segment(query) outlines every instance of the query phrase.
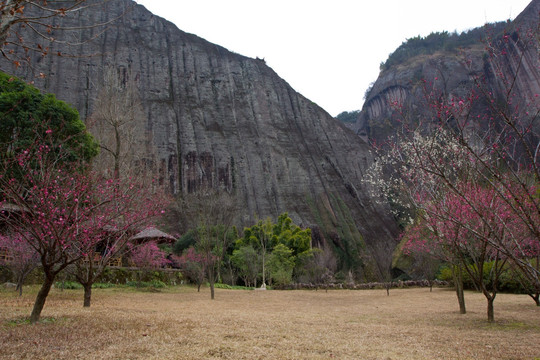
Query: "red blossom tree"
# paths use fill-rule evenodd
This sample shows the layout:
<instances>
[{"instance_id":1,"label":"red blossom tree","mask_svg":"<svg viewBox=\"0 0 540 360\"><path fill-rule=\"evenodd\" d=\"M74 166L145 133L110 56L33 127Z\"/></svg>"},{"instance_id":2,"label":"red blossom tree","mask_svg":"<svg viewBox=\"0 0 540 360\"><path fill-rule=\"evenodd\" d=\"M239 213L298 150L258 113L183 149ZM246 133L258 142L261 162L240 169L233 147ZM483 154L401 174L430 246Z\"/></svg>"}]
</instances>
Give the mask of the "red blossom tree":
<instances>
[{"instance_id":1,"label":"red blossom tree","mask_svg":"<svg viewBox=\"0 0 540 360\"><path fill-rule=\"evenodd\" d=\"M220 280L220 271L223 259L228 247L236 236L236 232L232 225L236 211L236 205L234 196L222 190L205 188L193 194L185 195L180 199L178 213L181 217L183 224L192 228L194 232L195 242L194 246L198 254L202 256L207 279L209 283L211 300L215 298L215 282Z\"/></svg>"}]
</instances>

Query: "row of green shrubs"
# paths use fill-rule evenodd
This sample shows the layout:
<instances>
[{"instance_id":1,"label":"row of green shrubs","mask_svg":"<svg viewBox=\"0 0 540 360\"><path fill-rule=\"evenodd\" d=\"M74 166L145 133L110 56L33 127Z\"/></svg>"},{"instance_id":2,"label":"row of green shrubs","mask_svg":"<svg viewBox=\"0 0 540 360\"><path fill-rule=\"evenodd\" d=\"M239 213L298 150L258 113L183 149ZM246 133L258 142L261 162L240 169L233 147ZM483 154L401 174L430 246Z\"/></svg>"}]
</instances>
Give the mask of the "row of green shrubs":
<instances>
[{"instance_id":1,"label":"row of green shrubs","mask_svg":"<svg viewBox=\"0 0 540 360\"><path fill-rule=\"evenodd\" d=\"M223 289L227 289L232 290L230 289L237 290L251 290L255 289L253 287L249 287L236 285L231 285L220 283L215 283L214 286L216 288ZM269 287L268 285L267 289L271 289L270 285Z\"/></svg>"},{"instance_id":2,"label":"row of green shrubs","mask_svg":"<svg viewBox=\"0 0 540 360\"><path fill-rule=\"evenodd\" d=\"M123 285L139 287L161 287L180 284L184 280L180 271L171 269L150 270L151 271L134 268L114 267L110 267L105 269L103 273L94 286L104 288L119 285ZM75 277L68 272L64 272L59 275L56 286L61 286L65 289L74 288L79 288L74 286L81 285L76 281ZM43 280L43 271L39 268L37 268L26 277L25 284L40 284ZM13 277L10 270L6 267L0 265L0 283L13 281Z\"/></svg>"},{"instance_id":3,"label":"row of green shrubs","mask_svg":"<svg viewBox=\"0 0 540 360\"><path fill-rule=\"evenodd\" d=\"M128 284L134 282L139 282L137 283L145 282L149 283L160 282L166 285L175 285L179 284L183 281L183 277L180 271L169 269L147 271L133 268L106 268L101 277L100 278L100 282L116 284Z\"/></svg>"},{"instance_id":4,"label":"row of green shrubs","mask_svg":"<svg viewBox=\"0 0 540 360\"><path fill-rule=\"evenodd\" d=\"M122 287L147 288L164 288L168 286L165 282L158 280L154 280L150 281L128 281L124 284L102 283L94 283L91 288L98 289L105 289L115 287ZM82 285L80 283L73 281L59 281L55 283L55 287L62 289L75 290L82 289Z\"/></svg>"},{"instance_id":5,"label":"row of green shrubs","mask_svg":"<svg viewBox=\"0 0 540 360\"><path fill-rule=\"evenodd\" d=\"M171 285L177 285L184 281L180 271L168 269L148 271L132 268L106 268L99 281L94 284L92 288L108 288L118 286L123 286L140 288L143 287L162 288ZM527 293L527 290L513 269L507 267L500 276L497 288L499 292L510 293L523 294ZM59 288L68 289L80 289L82 287L70 273L63 273L60 277L55 286ZM440 269L437 279L451 283L453 282L452 269L449 265L444 265ZM41 284L43 277L41 269L37 268L26 278L25 284ZM8 268L0 265L0 283L12 281L12 275ZM465 289L474 289L474 284L467 272L463 270L463 280ZM484 264L483 272L485 281L489 281L489 274L493 265L493 261ZM220 284L216 283L215 288L232 289L253 289L240 286L232 286L225 284Z\"/></svg>"}]
</instances>

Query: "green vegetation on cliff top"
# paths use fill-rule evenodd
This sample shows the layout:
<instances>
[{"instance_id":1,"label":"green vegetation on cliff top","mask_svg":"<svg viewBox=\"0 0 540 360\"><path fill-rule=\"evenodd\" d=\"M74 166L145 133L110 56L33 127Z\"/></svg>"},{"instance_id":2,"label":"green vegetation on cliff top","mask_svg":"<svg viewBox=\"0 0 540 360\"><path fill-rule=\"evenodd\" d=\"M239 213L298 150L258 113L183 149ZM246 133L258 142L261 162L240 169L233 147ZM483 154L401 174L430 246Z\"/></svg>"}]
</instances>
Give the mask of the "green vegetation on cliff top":
<instances>
[{"instance_id":1,"label":"green vegetation on cliff top","mask_svg":"<svg viewBox=\"0 0 540 360\"><path fill-rule=\"evenodd\" d=\"M504 31L508 26L509 22L503 21L475 28L458 34L457 32L450 33L446 31L440 32L433 32L425 37L417 36L406 40L392 53L391 53L386 61L381 63L380 68L381 71L387 70L393 66L405 63L408 60L419 55L429 55L439 51L455 52L462 48L472 46L479 43L488 36L498 34Z\"/></svg>"}]
</instances>

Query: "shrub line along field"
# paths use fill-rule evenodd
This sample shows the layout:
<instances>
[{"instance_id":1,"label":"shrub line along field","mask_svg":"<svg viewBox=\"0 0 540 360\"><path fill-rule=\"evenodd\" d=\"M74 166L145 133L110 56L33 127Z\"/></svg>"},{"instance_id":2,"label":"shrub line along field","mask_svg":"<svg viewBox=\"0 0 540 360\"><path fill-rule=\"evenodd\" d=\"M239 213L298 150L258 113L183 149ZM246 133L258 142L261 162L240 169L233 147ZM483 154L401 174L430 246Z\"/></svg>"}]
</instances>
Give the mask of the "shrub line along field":
<instances>
[{"instance_id":1,"label":"shrub line along field","mask_svg":"<svg viewBox=\"0 0 540 360\"><path fill-rule=\"evenodd\" d=\"M122 288L94 289L94 304L89 308L82 308L83 290L53 290L46 303L40 323L31 326L27 322L38 287L27 287L22 297L9 290L0 290L0 358L9 359L330 359L540 359L540 308L526 295L499 294L495 302L495 323L489 324L485 320L486 302L482 294L466 292L467 314L459 315L455 293L451 289L437 288L430 292L427 288L393 289L388 297L385 290L277 291L257 291L217 289L215 301L210 300L208 290L204 288L199 293L192 287L181 286L147 291Z\"/></svg>"}]
</instances>

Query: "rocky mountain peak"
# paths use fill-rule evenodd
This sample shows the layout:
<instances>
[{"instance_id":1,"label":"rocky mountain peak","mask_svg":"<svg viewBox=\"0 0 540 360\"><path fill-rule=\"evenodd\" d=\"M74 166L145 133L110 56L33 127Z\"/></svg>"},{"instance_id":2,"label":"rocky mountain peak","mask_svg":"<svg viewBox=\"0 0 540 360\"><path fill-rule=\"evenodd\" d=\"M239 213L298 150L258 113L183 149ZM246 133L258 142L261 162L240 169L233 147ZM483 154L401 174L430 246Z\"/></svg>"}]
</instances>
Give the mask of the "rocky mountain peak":
<instances>
[{"instance_id":1,"label":"rocky mountain peak","mask_svg":"<svg viewBox=\"0 0 540 360\"><path fill-rule=\"evenodd\" d=\"M417 49L408 48L405 43L392 54L383 67L378 78L370 90L353 130L365 141L379 143L385 142L395 131L403 117L392 104L398 103L402 105L401 112L412 118L426 115L425 93L424 82L438 81L438 85L447 96L458 96L474 85L474 79L479 77L486 80L485 86L496 93L502 91L503 86L497 81L496 71L504 71L508 78L517 77L514 85L523 98L531 94L540 94L540 66L537 42L539 27L540 0L533 0L513 22L502 22L475 29L459 36L447 33L433 34L423 39L417 39ZM490 37L499 48L499 52L509 54L501 64L494 64L487 54L483 38ZM433 38L439 37L439 46L428 43ZM398 57L404 53L408 53L406 57ZM536 45L532 44L536 38Z\"/></svg>"}]
</instances>

